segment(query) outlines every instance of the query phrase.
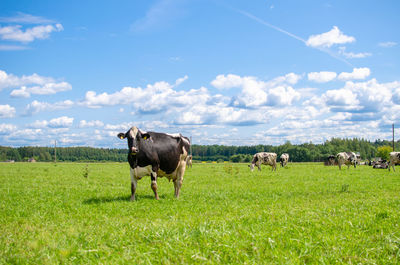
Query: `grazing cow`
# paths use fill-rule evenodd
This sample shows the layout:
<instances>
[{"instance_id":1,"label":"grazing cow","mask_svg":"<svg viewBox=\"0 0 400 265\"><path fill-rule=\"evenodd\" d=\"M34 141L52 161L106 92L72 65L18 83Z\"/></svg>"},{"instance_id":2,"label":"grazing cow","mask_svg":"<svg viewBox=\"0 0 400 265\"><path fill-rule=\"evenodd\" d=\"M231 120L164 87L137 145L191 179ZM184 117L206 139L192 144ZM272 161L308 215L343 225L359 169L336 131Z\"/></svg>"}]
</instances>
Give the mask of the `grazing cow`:
<instances>
[{"instance_id":1,"label":"grazing cow","mask_svg":"<svg viewBox=\"0 0 400 265\"><path fill-rule=\"evenodd\" d=\"M162 177L164 176L173 181L175 189L175 197L179 198L179 194L185 172L188 153L190 146L190 142L188 138L178 134L173 135L169 134L153 132L144 132L135 127L133 127L125 133L119 133L118 136L121 140L127 138L129 151L128 157L128 161L130 165L131 185L131 200L135 200L135 193L138 180L145 176L151 176L151 187L157 200L159 199L157 191L157 177Z\"/></svg>"},{"instance_id":2,"label":"grazing cow","mask_svg":"<svg viewBox=\"0 0 400 265\"><path fill-rule=\"evenodd\" d=\"M356 154L353 152L341 152L336 155L340 171L342 165L345 164L348 166L348 170L350 166L350 165L354 165L355 169L356 168L357 160Z\"/></svg>"},{"instance_id":3,"label":"grazing cow","mask_svg":"<svg viewBox=\"0 0 400 265\"><path fill-rule=\"evenodd\" d=\"M289 154L285 153L283 153L280 157L280 161L281 167L285 167L287 164L289 160Z\"/></svg>"},{"instance_id":4,"label":"grazing cow","mask_svg":"<svg viewBox=\"0 0 400 265\"><path fill-rule=\"evenodd\" d=\"M390 172L390 167L393 167L393 171L395 171L395 164L399 163L400 161L400 152L391 152L390 155L389 169Z\"/></svg>"},{"instance_id":5,"label":"grazing cow","mask_svg":"<svg viewBox=\"0 0 400 265\"><path fill-rule=\"evenodd\" d=\"M186 161L186 165L191 168L192 168L192 155L188 155Z\"/></svg>"},{"instance_id":6,"label":"grazing cow","mask_svg":"<svg viewBox=\"0 0 400 265\"><path fill-rule=\"evenodd\" d=\"M249 164L249 166L252 172L254 170L254 166L257 166L259 171L261 171L261 164L269 165L272 167L272 171L275 170L276 172L276 163L277 155L276 153L260 152L261 153L256 153L253 157L253 159L250 166Z\"/></svg>"}]
</instances>

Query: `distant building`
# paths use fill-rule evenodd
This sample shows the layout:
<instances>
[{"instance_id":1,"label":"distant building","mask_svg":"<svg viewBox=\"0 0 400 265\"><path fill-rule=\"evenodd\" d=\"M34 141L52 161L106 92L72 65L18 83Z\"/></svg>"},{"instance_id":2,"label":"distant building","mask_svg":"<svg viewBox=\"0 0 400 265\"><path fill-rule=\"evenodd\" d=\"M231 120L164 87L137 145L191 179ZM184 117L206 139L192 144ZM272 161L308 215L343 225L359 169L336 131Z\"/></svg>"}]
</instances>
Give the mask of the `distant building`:
<instances>
[{"instance_id":1,"label":"distant building","mask_svg":"<svg viewBox=\"0 0 400 265\"><path fill-rule=\"evenodd\" d=\"M30 158L29 160L28 158L28 162L35 163L33 162L37 162L34 158Z\"/></svg>"}]
</instances>

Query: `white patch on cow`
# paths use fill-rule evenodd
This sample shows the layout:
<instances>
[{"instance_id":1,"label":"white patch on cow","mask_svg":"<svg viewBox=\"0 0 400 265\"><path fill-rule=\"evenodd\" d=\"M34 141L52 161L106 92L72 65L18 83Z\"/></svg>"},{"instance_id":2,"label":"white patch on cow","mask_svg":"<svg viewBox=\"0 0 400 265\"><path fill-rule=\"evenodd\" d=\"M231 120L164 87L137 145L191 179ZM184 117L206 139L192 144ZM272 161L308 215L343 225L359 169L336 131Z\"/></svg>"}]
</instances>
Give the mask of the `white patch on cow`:
<instances>
[{"instance_id":1,"label":"white patch on cow","mask_svg":"<svg viewBox=\"0 0 400 265\"><path fill-rule=\"evenodd\" d=\"M131 183L134 184L135 190L137 186L137 177L135 175L135 170L131 168L130 169Z\"/></svg>"},{"instance_id":2,"label":"white patch on cow","mask_svg":"<svg viewBox=\"0 0 400 265\"><path fill-rule=\"evenodd\" d=\"M171 133L166 133L166 135L168 135L174 138L180 138L181 136L181 134L179 133L169 134Z\"/></svg>"},{"instance_id":3,"label":"white patch on cow","mask_svg":"<svg viewBox=\"0 0 400 265\"><path fill-rule=\"evenodd\" d=\"M135 178L140 180L142 177L146 176L150 176L152 171L152 166L150 165L143 167L136 166L134 170L134 174ZM131 170L132 172L132 169Z\"/></svg>"},{"instance_id":4,"label":"white patch on cow","mask_svg":"<svg viewBox=\"0 0 400 265\"><path fill-rule=\"evenodd\" d=\"M132 138L136 138L136 136L139 130L136 126L134 126L130 129L129 134L129 136Z\"/></svg>"}]
</instances>

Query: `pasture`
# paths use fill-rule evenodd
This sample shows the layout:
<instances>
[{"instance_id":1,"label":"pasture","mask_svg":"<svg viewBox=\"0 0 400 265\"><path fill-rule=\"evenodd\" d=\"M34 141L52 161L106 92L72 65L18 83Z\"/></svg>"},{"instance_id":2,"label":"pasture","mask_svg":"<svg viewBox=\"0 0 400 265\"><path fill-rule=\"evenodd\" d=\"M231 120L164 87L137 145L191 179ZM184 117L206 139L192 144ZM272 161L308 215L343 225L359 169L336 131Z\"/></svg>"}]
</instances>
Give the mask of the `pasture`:
<instances>
[{"instance_id":1,"label":"pasture","mask_svg":"<svg viewBox=\"0 0 400 265\"><path fill-rule=\"evenodd\" d=\"M130 202L130 180L128 163L81 164L77 163L1 163L0 168L0 264L54 264L58 263L111 264L189 264L269 264L332 263L395 264L400 262L400 166L397 171L375 170L367 166L338 170L338 167L326 167L320 164L304 163L290 163L285 169L278 167L277 172L271 172L270 167L262 166L262 170L251 173L246 164L194 164L192 169L187 169L179 200L173 197L173 183L164 178L158 180L159 201L155 201L148 177L139 181L136 193L137 202Z\"/></svg>"}]
</instances>

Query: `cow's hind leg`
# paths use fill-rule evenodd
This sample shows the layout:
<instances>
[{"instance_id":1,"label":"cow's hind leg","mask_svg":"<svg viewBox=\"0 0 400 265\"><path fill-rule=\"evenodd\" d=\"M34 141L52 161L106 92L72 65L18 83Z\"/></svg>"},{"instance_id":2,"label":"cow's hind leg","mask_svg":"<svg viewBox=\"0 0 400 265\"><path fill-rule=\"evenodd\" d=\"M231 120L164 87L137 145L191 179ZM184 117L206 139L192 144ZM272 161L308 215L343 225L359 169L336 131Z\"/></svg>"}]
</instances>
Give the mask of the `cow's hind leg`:
<instances>
[{"instance_id":1,"label":"cow's hind leg","mask_svg":"<svg viewBox=\"0 0 400 265\"><path fill-rule=\"evenodd\" d=\"M159 200L159 197L157 191L157 171L152 171L151 174L151 187L154 193L156 201L157 200Z\"/></svg>"},{"instance_id":2,"label":"cow's hind leg","mask_svg":"<svg viewBox=\"0 0 400 265\"><path fill-rule=\"evenodd\" d=\"M180 191L183 181L184 174L186 169L186 163L183 161L182 161L177 173L177 177L174 181L175 193L175 197L178 198L179 198L179 195Z\"/></svg>"},{"instance_id":3,"label":"cow's hind leg","mask_svg":"<svg viewBox=\"0 0 400 265\"><path fill-rule=\"evenodd\" d=\"M130 200L133 201L135 200L135 195L137 184L137 180L134 173L134 169L131 168L130 170L131 180L131 196Z\"/></svg>"}]
</instances>

